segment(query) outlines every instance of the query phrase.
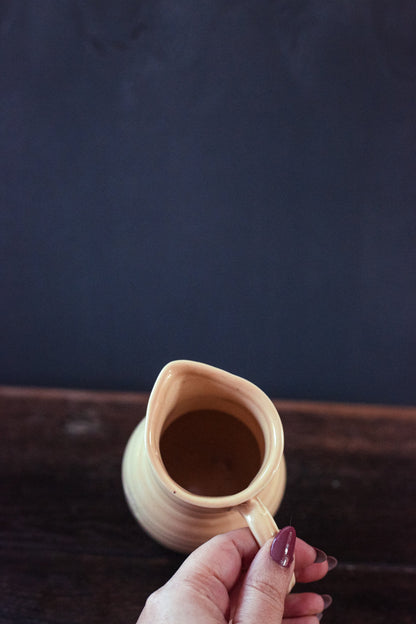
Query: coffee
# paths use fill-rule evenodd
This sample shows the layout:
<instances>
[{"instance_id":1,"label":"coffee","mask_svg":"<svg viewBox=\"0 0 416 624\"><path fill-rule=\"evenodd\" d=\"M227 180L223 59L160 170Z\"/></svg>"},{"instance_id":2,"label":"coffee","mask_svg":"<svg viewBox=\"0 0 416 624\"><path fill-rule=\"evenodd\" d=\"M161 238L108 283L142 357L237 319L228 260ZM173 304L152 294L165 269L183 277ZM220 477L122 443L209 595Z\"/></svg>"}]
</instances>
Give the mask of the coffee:
<instances>
[{"instance_id":1,"label":"coffee","mask_svg":"<svg viewBox=\"0 0 416 624\"><path fill-rule=\"evenodd\" d=\"M170 424L162 434L160 441L160 449L162 460L171 478L183 488L195 494L206 496L224 496L234 494L246 488L258 473L262 462L262 455L255 435L241 420L223 411L206 409L201 409L188 412L180 416Z\"/></svg>"}]
</instances>

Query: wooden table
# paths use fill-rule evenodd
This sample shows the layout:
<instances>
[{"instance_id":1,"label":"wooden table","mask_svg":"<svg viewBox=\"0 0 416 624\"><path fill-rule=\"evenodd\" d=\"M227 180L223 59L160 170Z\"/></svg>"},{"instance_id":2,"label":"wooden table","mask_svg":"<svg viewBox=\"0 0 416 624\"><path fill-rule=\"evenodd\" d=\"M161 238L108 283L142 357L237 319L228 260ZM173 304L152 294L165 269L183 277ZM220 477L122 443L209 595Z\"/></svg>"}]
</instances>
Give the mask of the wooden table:
<instances>
[{"instance_id":1,"label":"wooden table","mask_svg":"<svg viewBox=\"0 0 416 624\"><path fill-rule=\"evenodd\" d=\"M0 388L1 494L1 528L0 623L29 624L134 623L148 594L168 579L184 557L168 551L144 534L129 512L121 489L120 466L123 449L132 430L145 413L147 394L7 388ZM416 408L329 404L276 400L285 430L288 477L287 491L276 521L282 526L293 522L300 536L339 558L339 566L317 585L319 591L333 594L334 602L322 620L329 624L382 623L410 624L416 622L416 542L415 538L416 428Z\"/></svg>"}]
</instances>

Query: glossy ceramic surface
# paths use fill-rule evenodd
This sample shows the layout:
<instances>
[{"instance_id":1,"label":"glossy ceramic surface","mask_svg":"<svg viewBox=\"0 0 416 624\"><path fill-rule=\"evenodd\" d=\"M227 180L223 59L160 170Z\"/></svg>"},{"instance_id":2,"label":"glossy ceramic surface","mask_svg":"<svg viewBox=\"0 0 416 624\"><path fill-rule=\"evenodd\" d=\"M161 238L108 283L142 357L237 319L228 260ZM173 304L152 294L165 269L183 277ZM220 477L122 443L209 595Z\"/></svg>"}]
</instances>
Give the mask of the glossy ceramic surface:
<instances>
[{"instance_id":1,"label":"glossy ceramic surface","mask_svg":"<svg viewBox=\"0 0 416 624\"><path fill-rule=\"evenodd\" d=\"M177 360L166 365L159 374L149 399L146 417L132 433L125 450L122 467L122 478L124 490L130 509L140 524L153 538L169 548L183 552L189 552L212 536L248 524L260 545L278 531L273 518L283 496L286 479L286 472L283 454L283 430L279 416L272 402L260 389L250 382L217 368L196 362ZM241 420L255 436L263 455L260 469L246 488L238 492L225 496L202 496L190 492L176 483L166 471L160 451L160 439L169 424L185 413L198 409L206 409L223 411Z\"/></svg>"}]
</instances>

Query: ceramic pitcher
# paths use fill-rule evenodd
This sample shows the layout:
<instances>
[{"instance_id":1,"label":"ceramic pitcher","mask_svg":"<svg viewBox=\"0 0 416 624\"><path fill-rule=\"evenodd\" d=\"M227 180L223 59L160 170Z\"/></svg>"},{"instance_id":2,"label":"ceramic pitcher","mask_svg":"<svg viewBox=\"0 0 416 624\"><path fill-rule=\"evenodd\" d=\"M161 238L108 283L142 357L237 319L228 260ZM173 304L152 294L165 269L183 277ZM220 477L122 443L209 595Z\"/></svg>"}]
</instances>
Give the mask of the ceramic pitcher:
<instances>
[{"instance_id":1,"label":"ceramic pitcher","mask_svg":"<svg viewBox=\"0 0 416 624\"><path fill-rule=\"evenodd\" d=\"M171 549L188 553L214 535L248 525L260 546L278 532L273 517L281 501L285 489L286 473L283 452L283 428L278 414L271 400L256 386L247 380L206 364L178 359L166 365L159 374L149 398L146 416L133 432L125 449L122 465L122 481L128 505L138 522L153 538ZM199 461L210 463L197 467Z\"/></svg>"}]
</instances>

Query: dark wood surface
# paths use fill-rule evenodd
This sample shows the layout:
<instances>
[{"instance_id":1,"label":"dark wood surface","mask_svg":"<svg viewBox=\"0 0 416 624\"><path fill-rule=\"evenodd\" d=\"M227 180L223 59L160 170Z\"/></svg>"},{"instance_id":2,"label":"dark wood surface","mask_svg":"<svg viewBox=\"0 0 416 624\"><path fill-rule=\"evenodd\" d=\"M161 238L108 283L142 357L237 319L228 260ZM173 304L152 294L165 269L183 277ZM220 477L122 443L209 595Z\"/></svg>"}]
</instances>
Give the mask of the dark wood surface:
<instances>
[{"instance_id":1,"label":"dark wood surface","mask_svg":"<svg viewBox=\"0 0 416 624\"><path fill-rule=\"evenodd\" d=\"M143 533L129 512L122 493L120 470L122 453L128 437L145 413L147 394L7 388L0 388L1 490L1 523L0 622L17 624L134 623L148 594L166 581L184 558L167 550ZM415 538L416 408L309 403L276 400L285 430L288 483L284 500L276 519L280 526L293 522L300 536L339 558L339 566L315 587L320 591L334 595L334 602L322 620L329 624L380 623L413 624L416 620L416 542Z\"/></svg>"}]
</instances>

